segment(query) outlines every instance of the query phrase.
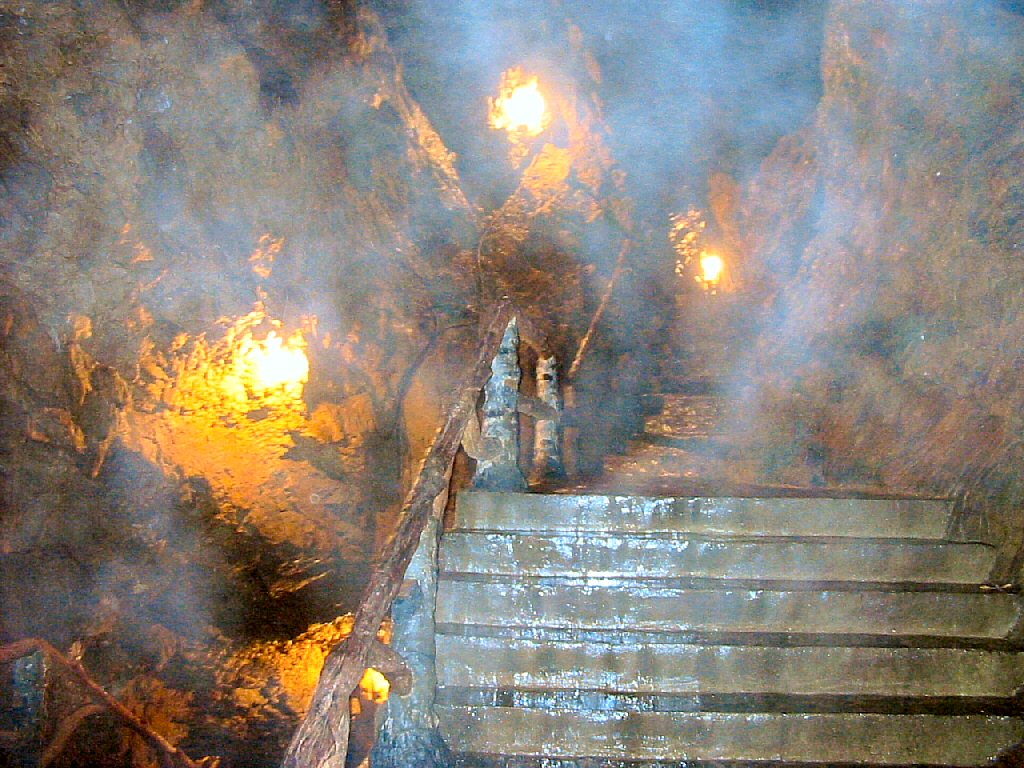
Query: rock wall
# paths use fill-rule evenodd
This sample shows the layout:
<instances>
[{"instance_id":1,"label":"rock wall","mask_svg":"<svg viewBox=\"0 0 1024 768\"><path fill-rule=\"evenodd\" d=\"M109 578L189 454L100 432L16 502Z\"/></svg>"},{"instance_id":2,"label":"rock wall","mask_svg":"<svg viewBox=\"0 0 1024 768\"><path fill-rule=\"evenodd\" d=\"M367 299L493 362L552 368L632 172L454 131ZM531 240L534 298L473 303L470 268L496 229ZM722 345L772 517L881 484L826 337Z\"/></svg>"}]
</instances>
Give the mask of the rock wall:
<instances>
[{"instance_id":1,"label":"rock wall","mask_svg":"<svg viewBox=\"0 0 1024 768\"><path fill-rule=\"evenodd\" d=\"M439 407L475 333L470 260L477 215L461 193L452 156L406 89L375 15L350 3L157 3L96 0L83 3L21 3L0 9L0 238L4 252L0 278L0 642L40 635L63 649L79 641L85 665L116 692L139 688L138 705L159 718L186 719L188 709L160 708L166 686L202 691L234 644L289 637L354 607L379 537L387 533L408 467L437 424ZM272 334L302 350L310 369L304 383L254 387L249 353ZM244 733L195 723L211 715L192 709L192 754L246 752ZM136 759L104 741L98 752L71 743L66 764L125 765ZM153 632L163 633L173 665L146 650ZM297 713L283 705L274 723L287 734ZM180 723L166 732L179 742L191 731ZM416 414L408 416L406 395L416 389ZM0 669L1 699L10 669Z\"/></svg>"},{"instance_id":2,"label":"rock wall","mask_svg":"<svg viewBox=\"0 0 1024 768\"><path fill-rule=\"evenodd\" d=\"M373 15L344 6L299 5L285 10L248 4L156 5L93 2L72 7L27 3L3 14L3 152L5 261L2 277L11 297L7 335L29 321L49 351L24 377L45 368L62 401L22 403L24 412L44 407L60 439L43 434L35 443L75 442L89 478L103 483L105 458L118 434L116 450L139 454L174 480L202 477L225 519L254 536L301 551L340 548L343 558L365 560L379 507L394 501L394 489L357 488L353 476L370 471L366 441L392 441L398 463L381 485L393 485L402 461L400 405L420 350L462 317L467 305L459 275L448 269L473 229L473 213L458 189L451 157L406 91ZM290 404L244 390L230 378L241 349L274 331L282 337L300 332L314 383ZM45 526L35 518L69 514L58 505L27 505L20 485L6 484L8 543ZM31 412L8 434L31 436L39 417ZM20 467L21 442L12 437L8 467Z\"/></svg>"},{"instance_id":3,"label":"rock wall","mask_svg":"<svg viewBox=\"0 0 1024 768\"><path fill-rule=\"evenodd\" d=\"M782 144L747 188L741 223L771 300L750 365L735 379L749 406L735 426L751 430L761 453L763 479L801 481L818 472L831 484L880 486L893 490L959 495L973 512L964 516L965 533L1019 541L1024 485L1020 482L1023 390L1021 385L1024 277L1019 265L1024 238L1019 170L1024 148L1019 97L1024 79L1024 18L1005 5L986 2L873 2L834 0L828 13L823 59L824 94L813 129Z\"/></svg>"}]
</instances>

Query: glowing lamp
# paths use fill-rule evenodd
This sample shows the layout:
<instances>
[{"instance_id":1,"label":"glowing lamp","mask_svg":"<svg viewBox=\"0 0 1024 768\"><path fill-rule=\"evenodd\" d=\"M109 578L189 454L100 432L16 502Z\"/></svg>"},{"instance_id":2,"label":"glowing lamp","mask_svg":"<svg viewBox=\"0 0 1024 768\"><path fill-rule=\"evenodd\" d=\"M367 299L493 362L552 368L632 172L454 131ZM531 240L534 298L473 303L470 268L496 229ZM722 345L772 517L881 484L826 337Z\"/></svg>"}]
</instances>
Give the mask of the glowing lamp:
<instances>
[{"instance_id":1,"label":"glowing lamp","mask_svg":"<svg viewBox=\"0 0 1024 768\"><path fill-rule=\"evenodd\" d=\"M390 683L384 675L374 668L367 668L359 684L360 692L365 698L378 704L386 702L389 696L390 688Z\"/></svg>"},{"instance_id":2,"label":"glowing lamp","mask_svg":"<svg viewBox=\"0 0 1024 768\"><path fill-rule=\"evenodd\" d=\"M536 76L528 77L518 67L504 72L498 96L489 100L490 106L489 124L494 129L507 131L511 138L534 138L545 130L550 121L550 115Z\"/></svg>"},{"instance_id":3,"label":"glowing lamp","mask_svg":"<svg viewBox=\"0 0 1024 768\"><path fill-rule=\"evenodd\" d=\"M710 253L702 253L700 258L701 274L698 278L705 286L712 289L716 287L721 279L724 268L724 261L720 256Z\"/></svg>"},{"instance_id":4,"label":"glowing lamp","mask_svg":"<svg viewBox=\"0 0 1024 768\"><path fill-rule=\"evenodd\" d=\"M543 95L539 92L536 77L528 83L517 87L506 98L500 99L500 113L497 127L513 131L521 130L530 135L537 135L542 131L546 105Z\"/></svg>"},{"instance_id":5,"label":"glowing lamp","mask_svg":"<svg viewBox=\"0 0 1024 768\"><path fill-rule=\"evenodd\" d=\"M299 332L284 340L271 330L264 341L258 341L248 338L244 342L240 357L248 375L248 384L255 393L262 394L268 391L280 388L300 387L308 381L309 363L304 349L305 343Z\"/></svg>"}]
</instances>

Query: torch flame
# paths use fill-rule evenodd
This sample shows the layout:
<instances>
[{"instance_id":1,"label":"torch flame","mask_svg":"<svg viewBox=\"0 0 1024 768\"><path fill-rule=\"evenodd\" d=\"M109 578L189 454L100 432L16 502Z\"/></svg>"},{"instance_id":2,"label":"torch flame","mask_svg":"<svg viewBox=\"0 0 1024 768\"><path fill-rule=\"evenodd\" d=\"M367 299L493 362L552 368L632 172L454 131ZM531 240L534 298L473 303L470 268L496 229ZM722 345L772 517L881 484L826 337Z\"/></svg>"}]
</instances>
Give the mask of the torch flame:
<instances>
[{"instance_id":1,"label":"torch flame","mask_svg":"<svg viewBox=\"0 0 1024 768\"><path fill-rule=\"evenodd\" d=\"M550 119L545 98L539 88L537 76L527 78L520 69L516 68L504 73L498 97L490 100L490 124L493 129L508 131L512 135L524 135L532 138L544 131Z\"/></svg>"},{"instance_id":2,"label":"torch flame","mask_svg":"<svg viewBox=\"0 0 1024 768\"><path fill-rule=\"evenodd\" d=\"M700 262L702 274L700 280L706 285L710 287L716 286L721 279L724 268L724 262L722 258L715 254L707 253L703 253L700 258Z\"/></svg>"},{"instance_id":3,"label":"torch flame","mask_svg":"<svg viewBox=\"0 0 1024 768\"><path fill-rule=\"evenodd\" d=\"M248 382L251 388L258 395L281 387L288 388L300 388L308 381L309 369L309 361L304 350L305 342L298 331L286 340L279 337L275 331L270 331L264 341L257 341L249 337L244 340L239 358L248 374Z\"/></svg>"}]
</instances>

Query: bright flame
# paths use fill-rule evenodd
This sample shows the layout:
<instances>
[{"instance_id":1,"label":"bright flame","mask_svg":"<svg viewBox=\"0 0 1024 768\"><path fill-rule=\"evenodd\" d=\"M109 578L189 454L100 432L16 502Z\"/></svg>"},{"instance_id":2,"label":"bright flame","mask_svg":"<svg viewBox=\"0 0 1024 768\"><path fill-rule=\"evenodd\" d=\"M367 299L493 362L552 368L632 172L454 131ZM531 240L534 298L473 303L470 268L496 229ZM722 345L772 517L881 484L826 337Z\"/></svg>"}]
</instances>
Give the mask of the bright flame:
<instances>
[{"instance_id":1,"label":"bright flame","mask_svg":"<svg viewBox=\"0 0 1024 768\"><path fill-rule=\"evenodd\" d=\"M498 98L490 99L490 124L492 128L507 131L513 135L537 136L546 128L550 120L545 99L539 88L537 76L527 78L520 68L516 68L506 72L503 76Z\"/></svg>"},{"instance_id":2,"label":"bright flame","mask_svg":"<svg viewBox=\"0 0 1024 768\"><path fill-rule=\"evenodd\" d=\"M713 287L717 285L721 278L724 268L724 262L722 258L715 254L703 253L700 258L700 262L702 273L700 280L708 286Z\"/></svg>"},{"instance_id":3,"label":"bright flame","mask_svg":"<svg viewBox=\"0 0 1024 768\"><path fill-rule=\"evenodd\" d=\"M298 331L286 340L279 337L275 331L270 331L264 341L258 341L248 337L243 340L238 359L246 370L248 383L255 394L259 395L281 387L287 389L300 388L308 381L309 363L304 348L306 343Z\"/></svg>"},{"instance_id":4,"label":"bright flame","mask_svg":"<svg viewBox=\"0 0 1024 768\"><path fill-rule=\"evenodd\" d=\"M510 94L508 98L501 101L500 106L502 113L502 119L506 127L514 130L521 129L531 135L538 135L543 128L543 120L546 109L546 103L539 91L536 77L527 84L518 87Z\"/></svg>"},{"instance_id":5,"label":"bright flame","mask_svg":"<svg viewBox=\"0 0 1024 768\"><path fill-rule=\"evenodd\" d=\"M377 670L371 667L366 669L359 685L361 694L366 698L378 704L384 703L388 700L390 688L390 684L386 677Z\"/></svg>"}]
</instances>

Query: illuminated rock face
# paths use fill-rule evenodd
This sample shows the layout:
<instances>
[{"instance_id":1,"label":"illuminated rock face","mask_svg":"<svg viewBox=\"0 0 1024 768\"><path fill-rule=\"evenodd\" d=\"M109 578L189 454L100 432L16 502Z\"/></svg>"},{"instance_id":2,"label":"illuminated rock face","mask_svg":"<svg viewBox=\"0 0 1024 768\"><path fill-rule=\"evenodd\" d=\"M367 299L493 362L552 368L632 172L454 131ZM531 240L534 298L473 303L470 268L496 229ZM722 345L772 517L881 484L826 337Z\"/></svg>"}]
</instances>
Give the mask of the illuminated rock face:
<instances>
[{"instance_id":1,"label":"illuminated rock face","mask_svg":"<svg viewBox=\"0 0 1024 768\"><path fill-rule=\"evenodd\" d=\"M0 17L5 73L0 102L3 264L0 270L0 642L39 634L66 650L76 639L85 642L84 665L116 691L145 669L134 690L174 703L156 684L206 692L202 704L164 713L202 741L207 716L222 728L193 753L244 754L238 764L273 763L303 704L302 678L312 667L295 658L280 663L288 692L264 707L274 663L266 663L231 696L223 661L255 643L297 636L313 622L328 622L355 605L379 536L387 535L404 474L436 427L440 402L475 330L467 321L476 215L462 194L451 155L407 91L373 14L346 4L305 4L274 17L267 6L190 9L181 4L51 4L27 2ZM82 739L68 749L81 766L114 764ZM247 727L251 704L266 714Z\"/></svg>"},{"instance_id":2,"label":"illuminated rock face","mask_svg":"<svg viewBox=\"0 0 1024 768\"><path fill-rule=\"evenodd\" d=\"M5 332L27 336L8 345L14 384L9 392L11 466L54 464L53 473L5 484L4 548L47 547L69 513L92 516L91 505L74 503L56 489L81 488L67 478L83 470L100 500L114 483L130 507L134 477L117 474L124 460L139 461L187 496L195 491L219 523L275 550L266 587L275 598L307 605L322 620L354 601L361 574L344 564L363 564L385 533L406 466L434 429L447 366L457 367L469 326L449 330L450 313L461 317L473 288L463 248L474 236L475 214L460 190L452 156L406 89L373 13L312 3L269 24L270 10L257 4L240 17L208 10L193 14L173 3L126 13L114 3L101 3L90 11L30 2L0 20L13 73L2 99L5 197L3 204ZM328 574L347 573L348 586L323 587ZM72 40L83 59L70 62L58 52ZM422 407L411 417L403 409L412 390ZM27 366L30 336L39 360ZM408 275L431 275L428 285ZM34 499L33 484L48 489Z\"/></svg>"},{"instance_id":3,"label":"illuminated rock face","mask_svg":"<svg viewBox=\"0 0 1024 768\"><path fill-rule=\"evenodd\" d=\"M814 126L784 142L745 191L740 223L777 292L749 366L740 365L734 384L749 398L750 409L737 421L737 429L756 431L766 477L780 477L790 458L815 453L822 459L828 482L967 493L972 506L987 508L988 520L972 515L963 524L1018 531L1017 512L1024 490L1011 466L1019 465L1020 417L1024 394L1017 372L1022 322L1019 295L1024 286L1018 266L1021 237L1019 113L1007 97L1019 81L1024 19L1007 4L941 3L924 8L914 3L833 2L829 12L823 59L824 94Z\"/></svg>"}]
</instances>

